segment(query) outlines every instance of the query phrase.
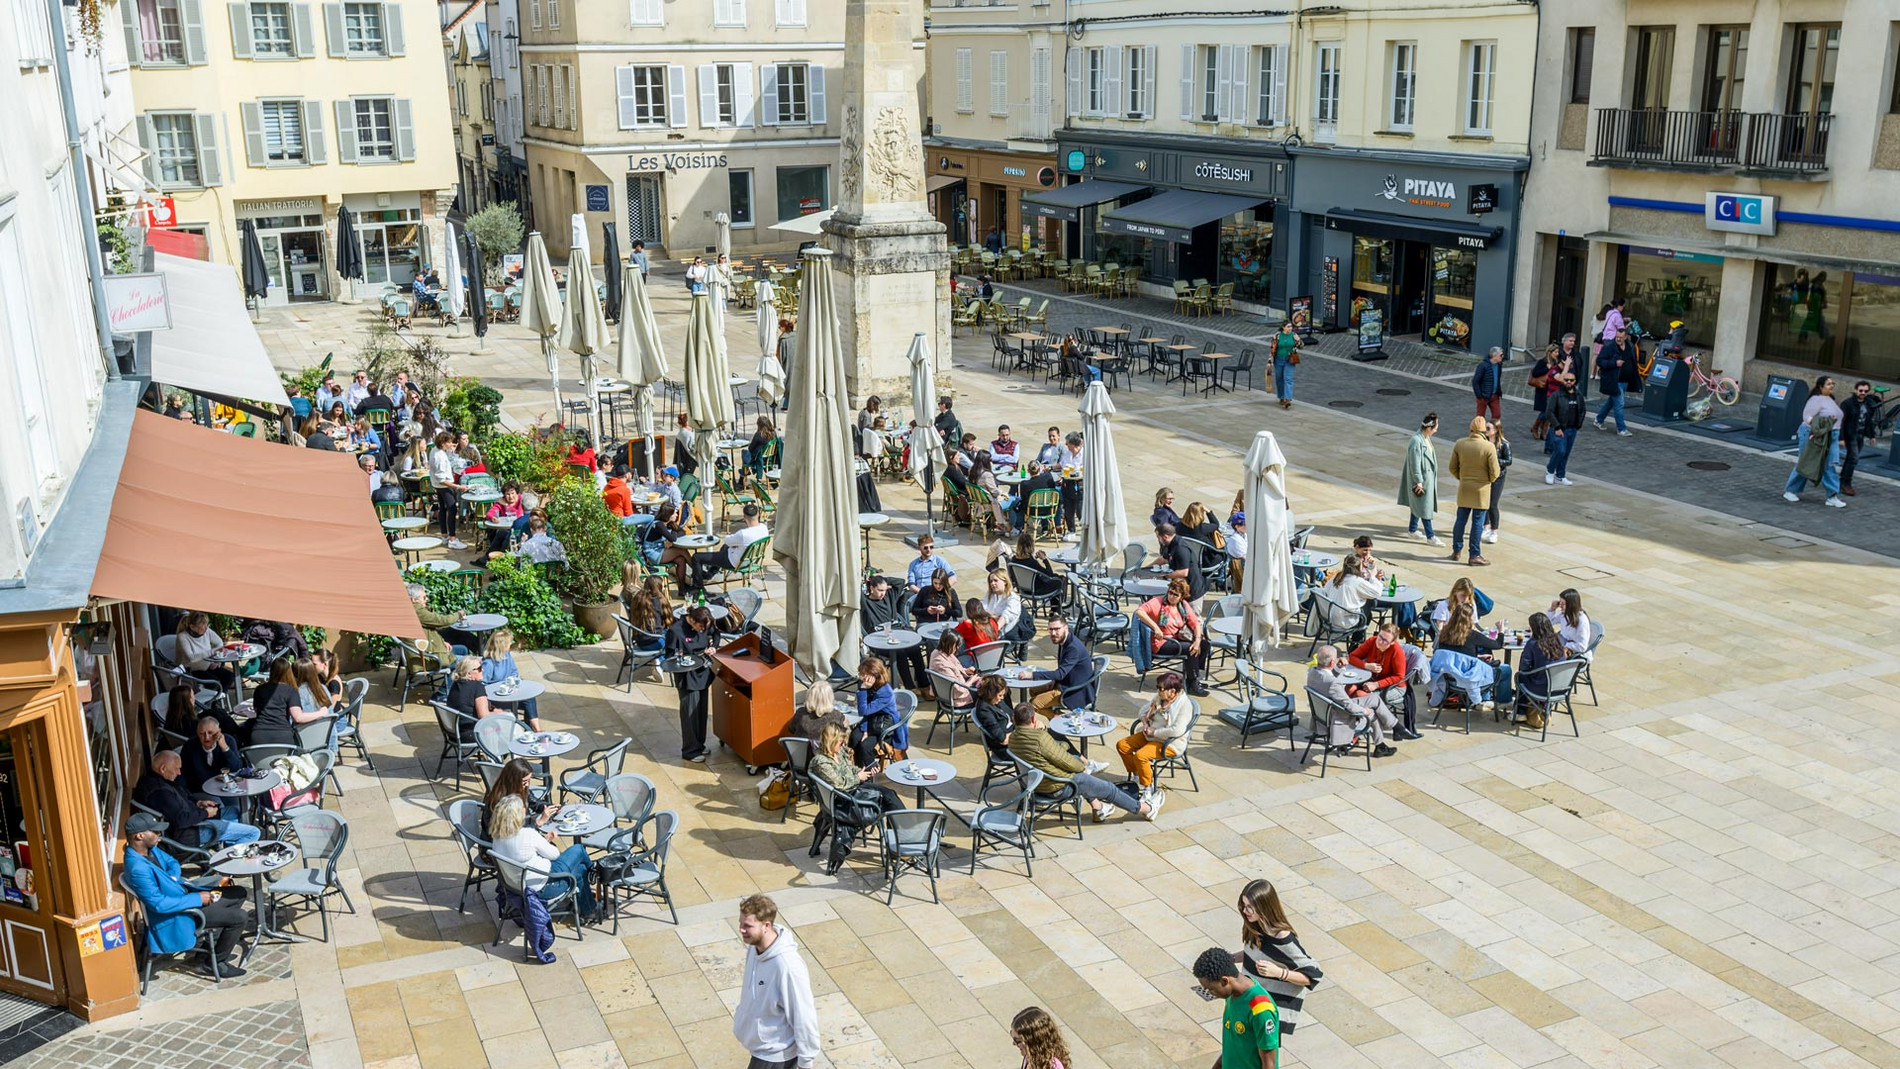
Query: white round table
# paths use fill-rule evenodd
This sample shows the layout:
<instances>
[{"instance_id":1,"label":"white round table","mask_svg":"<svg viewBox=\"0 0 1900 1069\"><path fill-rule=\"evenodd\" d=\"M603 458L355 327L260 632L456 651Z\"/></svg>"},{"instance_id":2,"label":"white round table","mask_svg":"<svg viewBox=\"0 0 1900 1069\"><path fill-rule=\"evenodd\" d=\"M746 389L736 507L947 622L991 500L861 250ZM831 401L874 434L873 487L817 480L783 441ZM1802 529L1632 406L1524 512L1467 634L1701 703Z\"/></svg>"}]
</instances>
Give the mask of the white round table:
<instances>
[{"instance_id":1,"label":"white round table","mask_svg":"<svg viewBox=\"0 0 1900 1069\"><path fill-rule=\"evenodd\" d=\"M720 450L727 451L740 451L750 444L750 440L742 438L727 438L719 440L716 444Z\"/></svg>"},{"instance_id":2,"label":"white round table","mask_svg":"<svg viewBox=\"0 0 1900 1069\"><path fill-rule=\"evenodd\" d=\"M413 530L427 526L429 522L427 518L419 516L397 516L381 520L381 527L388 531L404 531Z\"/></svg>"},{"instance_id":3,"label":"white round table","mask_svg":"<svg viewBox=\"0 0 1900 1069\"><path fill-rule=\"evenodd\" d=\"M721 545L723 541L717 535L688 535L676 540L673 544L682 548L696 550L709 549Z\"/></svg>"},{"instance_id":4,"label":"white round table","mask_svg":"<svg viewBox=\"0 0 1900 1069\"><path fill-rule=\"evenodd\" d=\"M1072 713L1065 713L1049 719L1049 729L1052 733L1081 740L1082 753L1086 759L1090 740L1107 736L1117 729L1116 719L1105 714L1084 714L1080 719Z\"/></svg>"},{"instance_id":5,"label":"white round table","mask_svg":"<svg viewBox=\"0 0 1900 1069\"><path fill-rule=\"evenodd\" d=\"M545 761L549 758L566 754L578 748L580 740L576 734L567 732L518 733L510 742L510 752L517 756Z\"/></svg>"},{"instance_id":6,"label":"white round table","mask_svg":"<svg viewBox=\"0 0 1900 1069\"><path fill-rule=\"evenodd\" d=\"M618 394L630 392L632 388L631 384L624 381L609 379L600 379L595 382L595 393L600 394Z\"/></svg>"},{"instance_id":7,"label":"white round table","mask_svg":"<svg viewBox=\"0 0 1900 1069\"><path fill-rule=\"evenodd\" d=\"M891 521L891 517L881 512L860 512L858 516L858 522L861 528L869 528L881 526L887 524Z\"/></svg>"},{"instance_id":8,"label":"white round table","mask_svg":"<svg viewBox=\"0 0 1900 1069\"><path fill-rule=\"evenodd\" d=\"M1145 598L1160 596L1168 591L1169 580L1158 578L1136 578L1132 577L1122 580L1122 587L1128 594Z\"/></svg>"},{"instance_id":9,"label":"white round table","mask_svg":"<svg viewBox=\"0 0 1900 1069\"><path fill-rule=\"evenodd\" d=\"M1000 678L1014 691L1025 691L1040 687L1051 681L1033 677L1034 668L1030 666L1004 666L997 669L994 674Z\"/></svg>"},{"instance_id":10,"label":"white round table","mask_svg":"<svg viewBox=\"0 0 1900 1069\"><path fill-rule=\"evenodd\" d=\"M234 665L265 656L269 651L265 646L251 643L235 643L226 645L210 654L206 659L213 663Z\"/></svg>"},{"instance_id":11,"label":"white round table","mask_svg":"<svg viewBox=\"0 0 1900 1069\"><path fill-rule=\"evenodd\" d=\"M211 855L207 862L213 871L232 877L249 877L252 883L251 897L254 903L263 903L262 880L265 875L288 867L297 860L299 853L296 845L276 840L263 840L245 844L229 846ZM266 937L279 941L302 941L297 937L275 930L268 924L271 911L259 908L257 914L259 923L242 960L246 960L259 942Z\"/></svg>"},{"instance_id":12,"label":"white round table","mask_svg":"<svg viewBox=\"0 0 1900 1069\"><path fill-rule=\"evenodd\" d=\"M738 386L743 385L749 381L751 381L742 376L734 374L729 374L729 386Z\"/></svg>"},{"instance_id":13,"label":"white round table","mask_svg":"<svg viewBox=\"0 0 1900 1069\"><path fill-rule=\"evenodd\" d=\"M537 698L547 691L544 683L532 680L519 680L511 685L504 681L488 684L485 688L486 695L491 703L507 705L518 704Z\"/></svg>"},{"instance_id":14,"label":"white round table","mask_svg":"<svg viewBox=\"0 0 1900 1069\"><path fill-rule=\"evenodd\" d=\"M408 567L407 571L432 571L448 573L458 570L461 566L457 561L446 559L433 559L414 563Z\"/></svg>"},{"instance_id":15,"label":"white round table","mask_svg":"<svg viewBox=\"0 0 1900 1069\"><path fill-rule=\"evenodd\" d=\"M508 621L505 615L493 613L476 613L467 615L455 626L462 630L472 633L476 633L493 630L507 626Z\"/></svg>"},{"instance_id":16,"label":"white round table","mask_svg":"<svg viewBox=\"0 0 1900 1069\"><path fill-rule=\"evenodd\" d=\"M864 636L863 643L867 648L886 651L896 651L920 646L924 640L917 630L895 629L888 631L874 631Z\"/></svg>"},{"instance_id":17,"label":"white round table","mask_svg":"<svg viewBox=\"0 0 1900 1069\"><path fill-rule=\"evenodd\" d=\"M503 494L498 490L471 490L463 493L461 499L465 503L476 505L490 504L501 500Z\"/></svg>"},{"instance_id":18,"label":"white round table","mask_svg":"<svg viewBox=\"0 0 1900 1069\"><path fill-rule=\"evenodd\" d=\"M220 798L245 798L267 793L284 782L281 776L273 771L260 770L260 775L255 778L233 777L228 783L221 777L209 778L202 786L202 793Z\"/></svg>"},{"instance_id":19,"label":"white round table","mask_svg":"<svg viewBox=\"0 0 1900 1069\"><path fill-rule=\"evenodd\" d=\"M1019 485L1030 478L1015 471L1009 471L1004 473L995 475L996 480L999 484L1010 485Z\"/></svg>"},{"instance_id":20,"label":"white round table","mask_svg":"<svg viewBox=\"0 0 1900 1069\"><path fill-rule=\"evenodd\" d=\"M563 837L581 838L603 830L613 825L615 819L612 810L604 806L591 803L571 803L561 807L543 828ZM569 818L568 822L562 823L563 816Z\"/></svg>"},{"instance_id":21,"label":"white round table","mask_svg":"<svg viewBox=\"0 0 1900 1069\"><path fill-rule=\"evenodd\" d=\"M413 556L426 551L442 547L445 543L444 539L436 536L413 535L397 539L392 544L392 548L397 552Z\"/></svg>"},{"instance_id":22,"label":"white round table","mask_svg":"<svg viewBox=\"0 0 1900 1069\"><path fill-rule=\"evenodd\" d=\"M1371 671L1340 662L1335 669L1335 675L1342 684L1352 685L1369 681L1372 676Z\"/></svg>"},{"instance_id":23,"label":"white round table","mask_svg":"<svg viewBox=\"0 0 1900 1069\"><path fill-rule=\"evenodd\" d=\"M1301 550L1294 550L1291 555L1292 565L1297 569L1305 569L1317 571L1328 570L1338 565L1340 559L1336 556L1328 554Z\"/></svg>"},{"instance_id":24,"label":"white round table","mask_svg":"<svg viewBox=\"0 0 1900 1069\"><path fill-rule=\"evenodd\" d=\"M1401 585L1392 593L1388 594L1383 591L1373 600L1386 605L1414 604L1425 599L1426 595L1423 590L1409 585Z\"/></svg>"},{"instance_id":25,"label":"white round table","mask_svg":"<svg viewBox=\"0 0 1900 1069\"><path fill-rule=\"evenodd\" d=\"M513 530L515 521L512 517L492 520L484 520L482 526L491 530Z\"/></svg>"},{"instance_id":26,"label":"white round table","mask_svg":"<svg viewBox=\"0 0 1900 1069\"><path fill-rule=\"evenodd\" d=\"M705 607L714 621L724 620L729 614L726 605L714 603L708 603ZM675 606L672 616L676 619L682 619L691 606L687 605Z\"/></svg>"},{"instance_id":27,"label":"white round table","mask_svg":"<svg viewBox=\"0 0 1900 1069\"><path fill-rule=\"evenodd\" d=\"M948 621L930 621L918 625L913 629L922 639L933 644L939 640L945 631L956 625Z\"/></svg>"},{"instance_id":28,"label":"white round table","mask_svg":"<svg viewBox=\"0 0 1900 1069\"><path fill-rule=\"evenodd\" d=\"M1223 635L1238 636L1242 633L1244 620L1243 616L1223 616L1207 622L1209 630Z\"/></svg>"},{"instance_id":29,"label":"white round table","mask_svg":"<svg viewBox=\"0 0 1900 1069\"><path fill-rule=\"evenodd\" d=\"M939 797L934 790L958 778L955 767L947 761L923 758L915 758L894 762L885 769L885 778L896 786L916 788L916 808L924 808L924 798L927 793L952 816L967 825L967 821Z\"/></svg>"}]
</instances>

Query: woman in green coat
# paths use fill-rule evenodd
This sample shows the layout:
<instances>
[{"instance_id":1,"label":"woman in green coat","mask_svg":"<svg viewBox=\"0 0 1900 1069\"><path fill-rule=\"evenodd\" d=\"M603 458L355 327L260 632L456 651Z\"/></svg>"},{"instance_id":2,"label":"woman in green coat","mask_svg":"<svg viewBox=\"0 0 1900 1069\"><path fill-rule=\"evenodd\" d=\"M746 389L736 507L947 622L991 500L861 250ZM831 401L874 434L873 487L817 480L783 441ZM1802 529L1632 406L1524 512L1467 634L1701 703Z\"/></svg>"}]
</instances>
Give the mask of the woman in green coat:
<instances>
[{"instance_id":1,"label":"woman in green coat","mask_svg":"<svg viewBox=\"0 0 1900 1069\"><path fill-rule=\"evenodd\" d=\"M1430 441L1438 426L1437 413L1428 413L1423 419L1419 430L1409 441L1405 460L1403 464L1397 501L1411 511L1408 533L1418 533L1422 527L1424 540L1435 547L1442 544L1434 533L1432 518L1435 511L1438 467L1434 448Z\"/></svg>"}]
</instances>

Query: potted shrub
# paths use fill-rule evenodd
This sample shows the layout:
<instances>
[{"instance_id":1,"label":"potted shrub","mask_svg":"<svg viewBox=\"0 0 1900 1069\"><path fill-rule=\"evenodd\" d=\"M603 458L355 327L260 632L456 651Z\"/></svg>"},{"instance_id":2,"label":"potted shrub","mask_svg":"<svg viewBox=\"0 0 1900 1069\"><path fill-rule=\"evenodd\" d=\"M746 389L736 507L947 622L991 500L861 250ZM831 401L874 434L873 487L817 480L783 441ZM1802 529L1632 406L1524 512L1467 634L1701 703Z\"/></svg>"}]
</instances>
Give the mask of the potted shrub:
<instances>
[{"instance_id":1,"label":"potted shrub","mask_svg":"<svg viewBox=\"0 0 1900 1069\"><path fill-rule=\"evenodd\" d=\"M560 592L572 601L574 618L579 627L605 639L617 633L612 616L619 609L618 592L621 581L621 567L627 558L621 539L621 523L607 508L590 479L570 478L560 481L548 501L548 513L553 534L566 550L567 566L554 577Z\"/></svg>"},{"instance_id":2,"label":"potted shrub","mask_svg":"<svg viewBox=\"0 0 1900 1069\"><path fill-rule=\"evenodd\" d=\"M529 650L570 647L592 640L593 636L576 627L559 597L543 578L538 567L512 556L504 555L492 559L488 566L488 579L476 602L476 611L496 613L506 616L518 648Z\"/></svg>"}]
</instances>

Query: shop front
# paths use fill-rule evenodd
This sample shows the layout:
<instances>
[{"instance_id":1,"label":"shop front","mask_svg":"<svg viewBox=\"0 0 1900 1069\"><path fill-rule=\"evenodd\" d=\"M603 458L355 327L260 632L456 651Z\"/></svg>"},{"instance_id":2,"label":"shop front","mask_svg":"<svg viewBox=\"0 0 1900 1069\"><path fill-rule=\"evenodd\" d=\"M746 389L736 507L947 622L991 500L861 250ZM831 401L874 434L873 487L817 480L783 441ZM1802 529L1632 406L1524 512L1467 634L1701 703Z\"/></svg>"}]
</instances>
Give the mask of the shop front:
<instances>
[{"instance_id":1,"label":"shop front","mask_svg":"<svg viewBox=\"0 0 1900 1069\"><path fill-rule=\"evenodd\" d=\"M355 214L363 253L365 274L361 281L352 281L357 298L379 294L386 282L407 290L415 278L430 265L421 193L412 193L356 194L344 196L343 203Z\"/></svg>"},{"instance_id":2,"label":"shop front","mask_svg":"<svg viewBox=\"0 0 1900 1069\"><path fill-rule=\"evenodd\" d=\"M1261 309L1283 297L1286 252L1276 242L1292 190L1290 162L1282 145L1229 139L1192 139L1166 136L1128 137L1091 133L1087 140L1063 141L1058 156L1065 178L1133 186L1138 191L1073 209L1070 250L1088 259L1135 265L1149 282L1204 281L1214 286L1231 285L1237 303Z\"/></svg>"},{"instance_id":3,"label":"shop front","mask_svg":"<svg viewBox=\"0 0 1900 1069\"><path fill-rule=\"evenodd\" d=\"M329 246L333 238L326 236L325 202L319 197L266 200L236 201L233 209L238 220L250 220L256 228L271 282L263 304L277 308L295 302L321 301L331 299Z\"/></svg>"},{"instance_id":4,"label":"shop front","mask_svg":"<svg viewBox=\"0 0 1900 1069\"><path fill-rule=\"evenodd\" d=\"M1410 337L1450 347L1478 351L1507 344L1519 185L1528 159L1294 148L1297 176L1293 200L1301 240L1294 286L1315 297L1315 321L1324 328L1357 329L1366 309L1377 309L1387 337Z\"/></svg>"},{"instance_id":5,"label":"shop front","mask_svg":"<svg viewBox=\"0 0 1900 1069\"><path fill-rule=\"evenodd\" d=\"M1025 203L1025 198L1055 188L1059 178L1054 154L952 148L927 144L925 150L929 171L926 185L934 217L946 227L948 240L955 244L983 244L994 226L1006 248L1054 247L1060 240L1060 225L1034 213Z\"/></svg>"}]
</instances>

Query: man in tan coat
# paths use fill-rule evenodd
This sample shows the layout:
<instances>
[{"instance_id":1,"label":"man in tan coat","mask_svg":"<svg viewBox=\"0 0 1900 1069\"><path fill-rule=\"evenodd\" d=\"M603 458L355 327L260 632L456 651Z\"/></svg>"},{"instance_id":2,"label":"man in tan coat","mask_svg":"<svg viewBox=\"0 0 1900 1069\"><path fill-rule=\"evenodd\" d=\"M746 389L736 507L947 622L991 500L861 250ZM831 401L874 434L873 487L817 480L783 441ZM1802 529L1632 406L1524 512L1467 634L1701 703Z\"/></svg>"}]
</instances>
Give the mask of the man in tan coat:
<instances>
[{"instance_id":1,"label":"man in tan coat","mask_svg":"<svg viewBox=\"0 0 1900 1069\"><path fill-rule=\"evenodd\" d=\"M1468 434L1453 446L1448 472L1458 481L1457 509L1453 530L1451 560L1461 557L1468 522L1470 527L1470 565L1483 566L1489 563L1481 554L1481 537L1490 500L1491 484L1497 480L1501 471L1494 445L1485 438L1486 420L1480 416L1471 421Z\"/></svg>"}]
</instances>

